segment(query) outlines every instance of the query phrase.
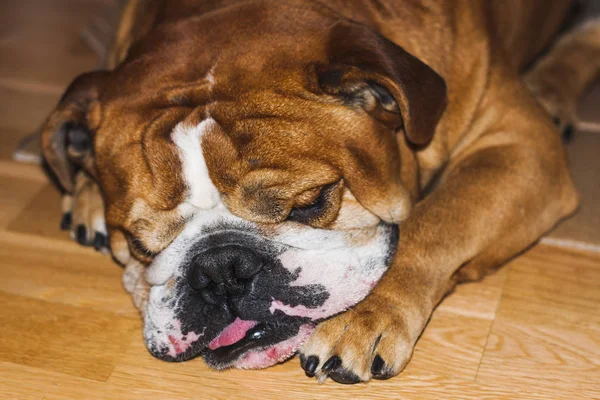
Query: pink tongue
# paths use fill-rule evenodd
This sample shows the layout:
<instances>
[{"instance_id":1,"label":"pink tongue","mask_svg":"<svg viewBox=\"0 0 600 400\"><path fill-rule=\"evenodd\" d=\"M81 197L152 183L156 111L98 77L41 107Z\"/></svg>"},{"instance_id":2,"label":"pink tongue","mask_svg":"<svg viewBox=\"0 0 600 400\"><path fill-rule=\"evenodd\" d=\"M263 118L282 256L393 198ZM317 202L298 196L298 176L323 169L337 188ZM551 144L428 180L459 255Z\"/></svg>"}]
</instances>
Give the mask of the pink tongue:
<instances>
[{"instance_id":1,"label":"pink tongue","mask_svg":"<svg viewBox=\"0 0 600 400\"><path fill-rule=\"evenodd\" d=\"M229 325L214 339L209 343L209 349L214 350L220 347L224 346L228 346L233 344L243 339L247 332L247 331L257 325L257 321L247 321L237 318Z\"/></svg>"}]
</instances>

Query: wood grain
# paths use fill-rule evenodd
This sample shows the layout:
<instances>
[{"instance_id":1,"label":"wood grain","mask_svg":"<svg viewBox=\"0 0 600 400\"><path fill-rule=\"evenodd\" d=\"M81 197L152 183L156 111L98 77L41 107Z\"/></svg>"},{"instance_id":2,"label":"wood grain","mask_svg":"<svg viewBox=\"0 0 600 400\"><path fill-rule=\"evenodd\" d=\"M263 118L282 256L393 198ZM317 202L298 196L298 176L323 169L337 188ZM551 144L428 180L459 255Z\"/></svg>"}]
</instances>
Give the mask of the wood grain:
<instances>
[{"instance_id":1,"label":"wood grain","mask_svg":"<svg viewBox=\"0 0 600 400\"><path fill-rule=\"evenodd\" d=\"M2 40L0 44L0 80L10 80L22 83L50 85L58 89L67 81L73 78L73 73L96 67L96 59L93 53L79 37L79 32L85 24L89 23L91 18L100 14L107 1L101 0L21 0L17 1L0 1L0 21Z\"/></svg>"},{"instance_id":2,"label":"wood grain","mask_svg":"<svg viewBox=\"0 0 600 400\"><path fill-rule=\"evenodd\" d=\"M398 378L344 387L327 380L322 386L302 374L297 358L263 371L232 370L219 372L208 369L200 359L180 364L165 363L150 356L143 344L140 319L120 283L122 270L105 257L71 242L66 233L58 230L60 215L59 196L35 167L12 163L5 148L38 125L59 94L57 88L68 84L71 78L96 61L79 47L75 20L89 18L102 7L103 0L30 0L1 3L0 21L8 21L0 32L0 49L9 49L0 60L0 173L0 327L0 399L341 399L600 399L600 254L570 252L545 246L538 246L481 282L462 285L439 306L418 343L411 363Z\"/></svg>"}]
</instances>

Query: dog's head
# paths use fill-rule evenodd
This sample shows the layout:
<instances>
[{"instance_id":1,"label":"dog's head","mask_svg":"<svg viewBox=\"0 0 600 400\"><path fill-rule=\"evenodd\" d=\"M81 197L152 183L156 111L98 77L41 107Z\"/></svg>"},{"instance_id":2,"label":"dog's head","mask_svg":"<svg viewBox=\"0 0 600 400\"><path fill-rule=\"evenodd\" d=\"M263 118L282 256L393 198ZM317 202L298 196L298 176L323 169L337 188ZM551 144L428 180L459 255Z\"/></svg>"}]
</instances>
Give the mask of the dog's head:
<instances>
[{"instance_id":1,"label":"dog's head","mask_svg":"<svg viewBox=\"0 0 600 400\"><path fill-rule=\"evenodd\" d=\"M80 77L71 85L44 129L43 142L46 161L65 190L72 190L73 173L83 168L99 182L103 193L111 247L115 258L128 267L128 279L140 272L149 289L138 299L145 321L144 336L150 352L161 359L180 361L200 355L213 367L265 367L292 355L318 321L345 310L362 300L383 276L397 248L399 223L407 216L417 190L417 174L410 170L411 147L429 142L445 103L445 83L433 70L401 48L362 25L337 19L336 15L309 9L297 10L297 19L289 19L273 8L259 5L242 5L215 13L161 26L132 48L126 61L113 72L94 72Z\"/></svg>"}]
</instances>

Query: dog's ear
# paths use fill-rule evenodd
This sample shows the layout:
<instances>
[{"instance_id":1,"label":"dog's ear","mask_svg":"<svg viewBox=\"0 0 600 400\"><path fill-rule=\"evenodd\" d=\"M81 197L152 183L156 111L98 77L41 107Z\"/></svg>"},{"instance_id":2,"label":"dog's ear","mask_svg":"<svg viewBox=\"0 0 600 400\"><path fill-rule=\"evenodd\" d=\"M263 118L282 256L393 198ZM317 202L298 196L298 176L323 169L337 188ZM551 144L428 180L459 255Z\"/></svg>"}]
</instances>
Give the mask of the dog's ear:
<instances>
[{"instance_id":1,"label":"dog's ear","mask_svg":"<svg viewBox=\"0 0 600 400\"><path fill-rule=\"evenodd\" d=\"M42 131L42 151L45 164L65 191L72 193L74 186L73 182L75 173L82 168L92 174L94 167L93 148L94 130L98 117L93 116L95 110L98 114L98 101L100 93L109 73L105 71L95 71L81 75L73 81L64 94L55 109L48 118Z\"/></svg>"},{"instance_id":2,"label":"dog's ear","mask_svg":"<svg viewBox=\"0 0 600 400\"><path fill-rule=\"evenodd\" d=\"M408 141L417 146L423 146L430 142L446 104L446 82L430 67L394 43L363 25L347 21L336 23L330 32L327 54L329 59L327 63L316 65L320 89L326 93L339 96L350 105L363 107L374 117L392 129L403 127Z\"/></svg>"}]
</instances>

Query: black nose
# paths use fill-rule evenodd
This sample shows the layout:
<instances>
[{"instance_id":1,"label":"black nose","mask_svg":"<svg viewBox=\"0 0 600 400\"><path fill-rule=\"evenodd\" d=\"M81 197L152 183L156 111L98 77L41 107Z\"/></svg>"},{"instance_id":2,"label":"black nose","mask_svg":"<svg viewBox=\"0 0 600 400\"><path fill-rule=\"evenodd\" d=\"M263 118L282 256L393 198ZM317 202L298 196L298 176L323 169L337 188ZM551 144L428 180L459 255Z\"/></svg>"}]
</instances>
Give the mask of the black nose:
<instances>
[{"instance_id":1,"label":"black nose","mask_svg":"<svg viewBox=\"0 0 600 400\"><path fill-rule=\"evenodd\" d=\"M227 245L212 248L196 256L189 268L187 276L190 287L199 293L204 301L213 305L224 303L228 297L239 297L245 294L254 276L260 272L263 267L263 261L260 254L246 247L234 245Z\"/></svg>"}]
</instances>

